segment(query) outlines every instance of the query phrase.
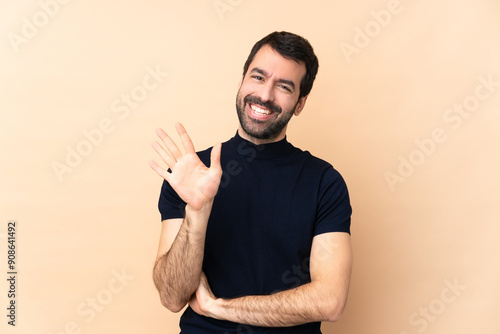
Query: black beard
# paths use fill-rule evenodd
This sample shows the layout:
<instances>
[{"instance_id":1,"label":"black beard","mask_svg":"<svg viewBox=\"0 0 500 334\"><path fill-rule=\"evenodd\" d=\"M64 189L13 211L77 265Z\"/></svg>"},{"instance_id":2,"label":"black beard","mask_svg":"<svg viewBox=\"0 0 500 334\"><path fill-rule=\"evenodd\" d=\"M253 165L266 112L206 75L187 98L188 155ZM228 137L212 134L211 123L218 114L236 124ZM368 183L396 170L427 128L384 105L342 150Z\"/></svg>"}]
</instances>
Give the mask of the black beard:
<instances>
[{"instance_id":1,"label":"black beard","mask_svg":"<svg viewBox=\"0 0 500 334\"><path fill-rule=\"evenodd\" d=\"M273 112L282 113L282 109L278 106L269 101L263 102L260 98L249 95L242 99L240 96L240 92L238 91L236 102L236 107L240 125L245 132L252 137L262 140L271 140L279 136L290 120L297 105L297 103L291 111L283 113L280 118L275 120L266 127L262 129L256 129L251 123L261 124L264 122L257 120L248 118L245 109L246 104L249 103L260 105L268 109Z\"/></svg>"}]
</instances>

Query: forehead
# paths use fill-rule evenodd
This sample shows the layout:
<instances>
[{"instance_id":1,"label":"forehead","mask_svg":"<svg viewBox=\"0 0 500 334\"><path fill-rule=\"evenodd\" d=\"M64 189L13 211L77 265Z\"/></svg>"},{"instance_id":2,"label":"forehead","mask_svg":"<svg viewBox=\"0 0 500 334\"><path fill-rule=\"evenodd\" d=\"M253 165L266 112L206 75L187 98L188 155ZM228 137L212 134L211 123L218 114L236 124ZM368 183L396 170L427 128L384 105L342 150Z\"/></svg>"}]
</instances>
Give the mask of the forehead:
<instances>
[{"instance_id":1,"label":"forehead","mask_svg":"<svg viewBox=\"0 0 500 334\"><path fill-rule=\"evenodd\" d=\"M306 72L306 68L304 63L289 59L282 56L268 45L264 45L256 54L249 66L247 74L251 72L255 67L263 70L271 76L273 76L279 79L292 80L295 84L298 88L302 79Z\"/></svg>"}]
</instances>

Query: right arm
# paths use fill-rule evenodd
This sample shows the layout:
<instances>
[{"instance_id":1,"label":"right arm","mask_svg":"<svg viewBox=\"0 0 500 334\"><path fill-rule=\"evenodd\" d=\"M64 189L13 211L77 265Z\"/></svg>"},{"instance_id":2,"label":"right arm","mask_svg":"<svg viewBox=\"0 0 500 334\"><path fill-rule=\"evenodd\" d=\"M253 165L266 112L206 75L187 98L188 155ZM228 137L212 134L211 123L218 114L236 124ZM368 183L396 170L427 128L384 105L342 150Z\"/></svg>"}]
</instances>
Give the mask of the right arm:
<instances>
[{"instance_id":1,"label":"right arm","mask_svg":"<svg viewBox=\"0 0 500 334\"><path fill-rule=\"evenodd\" d=\"M210 211L210 206L202 212L195 212L186 206L186 214L184 219L171 219L163 221L159 247L156 262L153 271L153 280L157 289L158 289L162 305L173 312L178 312L185 306L198 286L200 281L203 258L206 228Z\"/></svg>"},{"instance_id":2,"label":"right arm","mask_svg":"<svg viewBox=\"0 0 500 334\"><path fill-rule=\"evenodd\" d=\"M168 153L157 142L153 143L153 147L171 170L161 168L154 161L150 161L151 167L168 182L180 197L186 202L185 215L184 219L169 219L163 221L157 257L153 271L153 279L163 305L173 312L178 312L185 306L199 285L201 275L206 231L214 197L217 192L222 172L220 165L220 144L213 147L211 157L211 167L207 168L199 159L195 152L194 147L186 131L181 125L177 123L176 128L182 140L186 153L182 154L175 144L163 130L157 130L157 133L167 147Z\"/></svg>"}]
</instances>

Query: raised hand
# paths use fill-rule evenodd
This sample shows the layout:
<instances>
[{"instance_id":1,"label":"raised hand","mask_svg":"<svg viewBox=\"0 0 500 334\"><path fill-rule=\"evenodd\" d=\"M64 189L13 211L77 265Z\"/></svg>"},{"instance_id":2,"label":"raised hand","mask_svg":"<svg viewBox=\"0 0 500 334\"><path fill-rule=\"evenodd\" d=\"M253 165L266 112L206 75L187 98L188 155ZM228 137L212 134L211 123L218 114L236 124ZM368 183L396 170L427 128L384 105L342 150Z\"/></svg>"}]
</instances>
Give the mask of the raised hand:
<instances>
[{"instance_id":1,"label":"raised hand","mask_svg":"<svg viewBox=\"0 0 500 334\"><path fill-rule=\"evenodd\" d=\"M155 161L150 160L149 163L154 170L169 183L179 196L194 210L199 210L212 201L218 190L222 174L220 160L221 144L215 145L212 150L210 168L207 168L197 155L193 144L188 134L182 124L176 123L175 127L181 139L185 153L182 153L172 139L161 129L157 129L156 132L166 147L167 151L156 141L152 143L153 147L168 167L164 168L160 167ZM169 167L171 172L167 171Z\"/></svg>"}]
</instances>

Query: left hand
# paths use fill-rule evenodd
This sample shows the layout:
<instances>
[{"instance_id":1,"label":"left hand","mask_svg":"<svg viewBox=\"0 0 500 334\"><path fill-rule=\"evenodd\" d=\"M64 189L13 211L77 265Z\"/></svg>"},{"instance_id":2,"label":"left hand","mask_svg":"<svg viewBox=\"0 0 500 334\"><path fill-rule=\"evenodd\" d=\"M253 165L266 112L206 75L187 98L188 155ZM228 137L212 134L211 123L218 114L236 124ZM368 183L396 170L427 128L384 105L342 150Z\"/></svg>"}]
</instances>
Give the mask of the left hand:
<instances>
[{"instance_id":1,"label":"left hand","mask_svg":"<svg viewBox=\"0 0 500 334\"><path fill-rule=\"evenodd\" d=\"M207 280L206 275L202 272L199 285L197 289L191 298L189 302L190 307L197 313L204 316L215 318L213 311L215 306L216 298L211 290Z\"/></svg>"}]
</instances>

